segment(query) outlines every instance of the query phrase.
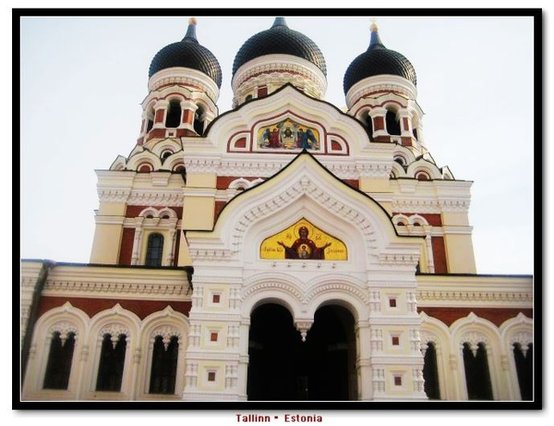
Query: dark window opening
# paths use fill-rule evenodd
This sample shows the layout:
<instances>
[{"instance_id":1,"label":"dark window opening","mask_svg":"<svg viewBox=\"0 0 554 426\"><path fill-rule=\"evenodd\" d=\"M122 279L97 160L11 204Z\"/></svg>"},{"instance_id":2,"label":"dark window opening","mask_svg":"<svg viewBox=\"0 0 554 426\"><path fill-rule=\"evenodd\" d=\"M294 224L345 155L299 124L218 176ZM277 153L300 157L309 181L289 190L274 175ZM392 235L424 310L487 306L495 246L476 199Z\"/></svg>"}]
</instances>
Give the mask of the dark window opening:
<instances>
[{"instance_id":1,"label":"dark window opening","mask_svg":"<svg viewBox=\"0 0 554 426\"><path fill-rule=\"evenodd\" d=\"M161 155L161 159L164 160L165 160L173 154L174 153L170 150L168 150L164 151Z\"/></svg>"},{"instance_id":2,"label":"dark window opening","mask_svg":"<svg viewBox=\"0 0 554 426\"><path fill-rule=\"evenodd\" d=\"M267 96L268 92L268 90L267 86L261 86L257 88L257 94L258 98L264 97Z\"/></svg>"},{"instance_id":3,"label":"dark window opening","mask_svg":"<svg viewBox=\"0 0 554 426\"><path fill-rule=\"evenodd\" d=\"M246 102L252 100L253 98L252 94L250 94L246 96L245 101Z\"/></svg>"},{"instance_id":4,"label":"dark window opening","mask_svg":"<svg viewBox=\"0 0 554 426\"><path fill-rule=\"evenodd\" d=\"M181 123L181 114L182 116L181 106L179 101L171 101L169 105L168 110L166 116L166 122L165 124L167 128L177 128Z\"/></svg>"},{"instance_id":5,"label":"dark window opening","mask_svg":"<svg viewBox=\"0 0 554 426\"><path fill-rule=\"evenodd\" d=\"M395 386L401 386L402 384L402 377L400 376L394 376L394 382Z\"/></svg>"},{"instance_id":6,"label":"dark window opening","mask_svg":"<svg viewBox=\"0 0 554 426\"><path fill-rule=\"evenodd\" d=\"M403 157L398 156L394 158L394 161L398 163L400 165L404 167L406 163Z\"/></svg>"},{"instance_id":7,"label":"dark window opening","mask_svg":"<svg viewBox=\"0 0 554 426\"><path fill-rule=\"evenodd\" d=\"M153 121L152 119L148 119L147 123L146 132L149 132L153 127Z\"/></svg>"},{"instance_id":8,"label":"dark window opening","mask_svg":"<svg viewBox=\"0 0 554 426\"><path fill-rule=\"evenodd\" d=\"M149 393L160 394L174 394L175 389L179 343L176 336L172 336L166 348L164 344L162 336L156 336L153 349L151 373Z\"/></svg>"},{"instance_id":9,"label":"dark window opening","mask_svg":"<svg viewBox=\"0 0 554 426\"><path fill-rule=\"evenodd\" d=\"M106 333L103 337L96 388L97 391L112 391L119 392L121 389L125 358L127 335L120 334L114 346L111 335Z\"/></svg>"},{"instance_id":10,"label":"dark window opening","mask_svg":"<svg viewBox=\"0 0 554 426\"><path fill-rule=\"evenodd\" d=\"M154 233L149 235L148 239L146 256L145 261L145 265L157 267L161 266L162 262L162 258L164 238L161 234Z\"/></svg>"},{"instance_id":11,"label":"dark window opening","mask_svg":"<svg viewBox=\"0 0 554 426\"><path fill-rule=\"evenodd\" d=\"M424 384L424 389L426 394L429 399L434 399L436 400L441 399L440 393L440 389L438 377L438 372L437 355L435 345L433 342L429 342L425 353L424 360L423 375L425 383Z\"/></svg>"},{"instance_id":12,"label":"dark window opening","mask_svg":"<svg viewBox=\"0 0 554 426\"><path fill-rule=\"evenodd\" d=\"M533 400L533 345L529 344L527 351L524 353L520 344L516 343L513 348L514 357L519 385L522 400Z\"/></svg>"},{"instance_id":13,"label":"dark window opening","mask_svg":"<svg viewBox=\"0 0 554 426\"><path fill-rule=\"evenodd\" d=\"M60 332L55 332L52 336L46 371L43 386L44 389L67 389L71 370L75 341L75 334L70 332L64 342L62 341Z\"/></svg>"},{"instance_id":14,"label":"dark window opening","mask_svg":"<svg viewBox=\"0 0 554 426\"><path fill-rule=\"evenodd\" d=\"M204 111L201 107L198 107L195 113L193 126L195 131L198 135L202 135L204 132L204 125L203 121Z\"/></svg>"},{"instance_id":15,"label":"dark window opening","mask_svg":"<svg viewBox=\"0 0 554 426\"><path fill-rule=\"evenodd\" d=\"M365 125L366 125L369 136L370 141L374 141L373 134L373 120L371 116L369 114L365 120Z\"/></svg>"},{"instance_id":16,"label":"dark window opening","mask_svg":"<svg viewBox=\"0 0 554 426\"><path fill-rule=\"evenodd\" d=\"M464 343L463 348L463 355L468 396L468 400L493 400L492 388L488 363L486 347L483 343L479 343L475 356L470 347L470 343Z\"/></svg>"},{"instance_id":17,"label":"dark window opening","mask_svg":"<svg viewBox=\"0 0 554 426\"><path fill-rule=\"evenodd\" d=\"M417 129L415 128L413 128L412 132L415 139L418 140L418 138Z\"/></svg>"},{"instance_id":18,"label":"dark window opening","mask_svg":"<svg viewBox=\"0 0 554 426\"><path fill-rule=\"evenodd\" d=\"M390 298L389 301L389 306L391 307L395 307L397 306L397 302L396 298Z\"/></svg>"},{"instance_id":19,"label":"dark window opening","mask_svg":"<svg viewBox=\"0 0 554 426\"><path fill-rule=\"evenodd\" d=\"M386 117L386 127L389 134L390 135L399 135L401 134L400 123L396 116L395 112L391 110L387 110Z\"/></svg>"}]
</instances>

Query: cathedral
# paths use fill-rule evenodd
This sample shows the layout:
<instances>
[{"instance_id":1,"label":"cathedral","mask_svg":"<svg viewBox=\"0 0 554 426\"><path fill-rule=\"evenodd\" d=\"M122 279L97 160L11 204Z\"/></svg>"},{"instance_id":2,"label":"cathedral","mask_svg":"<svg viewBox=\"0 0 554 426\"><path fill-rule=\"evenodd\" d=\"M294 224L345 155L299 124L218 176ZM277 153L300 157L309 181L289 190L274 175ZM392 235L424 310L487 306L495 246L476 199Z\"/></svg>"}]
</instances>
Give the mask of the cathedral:
<instances>
[{"instance_id":1,"label":"cathedral","mask_svg":"<svg viewBox=\"0 0 554 426\"><path fill-rule=\"evenodd\" d=\"M316 43L278 16L270 26L249 37L236 54L232 69L233 107L220 114L217 104L223 78L219 62L197 34L197 21L191 18L183 38L160 49L151 60L138 138L128 157L120 155L97 174L98 209L89 264L24 259L21 263L20 309L21 401L420 401L534 401L533 276L476 274L469 211L471 181L456 178L450 168L436 163L427 148L422 124L423 112L417 100L417 74L409 59L389 46L375 23L360 37L368 40L367 49L352 59L344 74L345 111L326 101L326 60Z\"/></svg>"}]
</instances>

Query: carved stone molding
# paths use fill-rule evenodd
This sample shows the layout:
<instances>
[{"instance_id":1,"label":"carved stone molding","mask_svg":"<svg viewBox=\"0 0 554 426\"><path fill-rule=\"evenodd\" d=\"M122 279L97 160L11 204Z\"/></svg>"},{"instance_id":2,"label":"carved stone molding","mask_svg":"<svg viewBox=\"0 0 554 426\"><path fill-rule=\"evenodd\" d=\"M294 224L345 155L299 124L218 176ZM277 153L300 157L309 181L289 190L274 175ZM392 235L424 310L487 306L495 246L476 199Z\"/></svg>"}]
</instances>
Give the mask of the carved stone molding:
<instances>
[{"instance_id":1,"label":"carved stone molding","mask_svg":"<svg viewBox=\"0 0 554 426\"><path fill-rule=\"evenodd\" d=\"M372 252L376 247L376 243L375 232L371 224L366 218L364 214L356 209L346 205L341 201L323 190L313 181L309 175L305 174L298 177L296 181L291 186L276 194L272 199L259 204L247 211L237 223L231 238L233 251L238 253L241 249L243 238L246 231L255 221L272 214L293 203L303 195L307 195L320 205L332 213L341 217L348 222L359 228L363 235L368 252Z\"/></svg>"},{"instance_id":2,"label":"carved stone molding","mask_svg":"<svg viewBox=\"0 0 554 426\"><path fill-rule=\"evenodd\" d=\"M460 341L460 347L462 351L464 343L468 343L472 352L473 356L476 356L478 348L479 343L483 343L488 348L489 344L487 337L482 333L475 331L469 331L463 335Z\"/></svg>"},{"instance_id":3,"label":"carved stone molding","mask_svg":"<svg viewBox=\"0 0 554 426\"><path fill-rule=\"evenodd\" d=\"M186 295L187 287L184 283L166 283L160 284L150 283L124 282L105 282L83 281L48 281L44 289L45 295L72 294L76 295L85 294L93 294L97 296L108 295L106 296L125 295L150 296L154 295L163 296L182 296Z\"/></svg>"},{"instance_id":4,"label":"carved stone molding","mask_svg":"<svg viewBox=\"0 0 554 426\"><path fill-rule=\"evenodd\" d=\"M127 188L123 189L107 188L97 188L98 197L100 202L125 202L128 200L131 190Z\"/></svg>"},{"instance_id":5,"label":"carved stone molding","mask_svg":"<svg viewBox=\"0 0 554 426\"><path fill-rule=\"evenodd\" d=\"M127 205L140 205L159 206L182 207L184 198L182 189L177 189L173 191L162 191L158 190L148 191L143 190L141 191L132 191L127 201Z\"/></svg>"},{"instance_id":6,"label":"carved stone molding","mask_svg":"<svg viewBox=\"0 0 554 426\"><path fill-rule=\"evenodd\" d=\"M522 303L532 303L532 293L528 292L516 292L468 290L417 290L417 298L420 304L426 302L486 302L495 302L521 304Z\"/></svg>"},{"instance_id":7,"label":"carved stone molding","mask_svg":"<svg viewBox=\"0 0 554 426\"><path fill-rule=\"evenodd\" d=\"M155 341L156 337L161 336L163 345L165 350L167 350L172 337L178 337L178 344L181 345L182 343L182 334L176 327L167 325L158 327L152 332L150 342L152 345Z\"/></svg>"}]
</instances>

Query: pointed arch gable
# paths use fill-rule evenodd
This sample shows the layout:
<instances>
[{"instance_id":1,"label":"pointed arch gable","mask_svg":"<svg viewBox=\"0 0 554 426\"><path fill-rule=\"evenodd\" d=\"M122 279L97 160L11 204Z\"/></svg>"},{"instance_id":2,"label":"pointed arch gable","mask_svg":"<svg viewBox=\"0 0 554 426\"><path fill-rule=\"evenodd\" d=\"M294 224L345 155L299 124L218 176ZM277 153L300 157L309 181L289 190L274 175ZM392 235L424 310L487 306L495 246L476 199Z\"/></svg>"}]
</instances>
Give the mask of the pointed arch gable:
<instances>
[{"instance_id":1,"label":"pointed arch gable","mask_svg":"<svg viewBox=\"0 0 554 426\"><path fill-rule=\"evenodd\" d=\"M221 250L219 255L228 258L235 258L241 254L245 245L245 237L253 226L261 227L264 232L269 233L268 226L273 226L277 223L289 225L303 216L317 225L330 226L337 238L341 238L340 228L344 227L355 231L356 238L364 247L356 247L362 258L366 259L371 255L374 262L394 262L417 263L423 242L421 237L399 237L388 214L381 205L365 194L346 185L326 169L310 154L304 151L296 159L274 176L260 184L245 191L229 202L222 211L212 231L191 231L187 234L193 257L201 257L210 249L212 256L217 246ZM352 232L344 231L344 238L352 237ZM273 231L280 231L275 227Z\"/></svg>"},{"instance_id":2,"label":"pointed arch gable","mask_svg":"<svg viewBox=\"0 0 554 426\"><path fill-rule=\"evenodd\" d=\"M254 128L246 124L267 120L268 116L278 117L288 113L300 116L308 122L319 123L327 136L323 141L324 145L332 146L332 140L342 146L338 152L342 155L349 155L362 149L369 147L370 143L366 129L357 119L342 111L329 102L311 97L290 84L286 84L269 95L242 104L236 108L220 115L207 126L206 133L209 145L213 147L217 146L219 151L226 151L228 147L232 147L236 141L230 141L227 135L234 135L241 133L247 140L245 145L251 147L253 143ZM355 144L350 143L348 149L344 145L350 140L359 142ZM330 153L335 150L329 149ZM302 104L302 108L297 107Z\"/></svg>"}]
</instances>

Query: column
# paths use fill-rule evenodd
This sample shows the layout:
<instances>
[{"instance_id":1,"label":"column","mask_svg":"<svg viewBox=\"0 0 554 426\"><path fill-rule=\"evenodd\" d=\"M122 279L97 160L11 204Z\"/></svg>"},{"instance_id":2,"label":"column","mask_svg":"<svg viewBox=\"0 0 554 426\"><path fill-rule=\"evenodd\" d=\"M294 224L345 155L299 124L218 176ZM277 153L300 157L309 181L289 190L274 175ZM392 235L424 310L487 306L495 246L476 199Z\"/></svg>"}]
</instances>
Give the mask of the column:
<instances>
[{"instance_id":1,"label":"column","mask_svg":"<svg viewBox=\"0 0 554 426\"><path fill-rule=\"evenodd\" d=\"M386 129L386 119L385 119L387 111L386 109L381 107L370 109L369 114L373 123L373 138L377 138L381 136L389 136L389 135Z\"/></svg>"},{"instance_id":2,"label":"column","mask_svg":"<svg viewBox=\"0 0 554 426\"><path fill-rule=\"evenodd\" d=\"M142 239L142 231L143 233L142 223L144 219L143 217L137 217L137 224L135 228L135 232L132 252L131 265L135 265L139 264L140 248L141 243Z\"/></svg>"},{"instance_id":3,"label":"column","mask_svg":"<svg viewBox=\"0 0 554 426\"><path fill-rule=\"evenodd\" d=\"M189 100L185 100L180 103L181 109L182 110L181 123L179 127L193 131L194 130L193 126L194 118L195 113L198 107L193 101Z\"/></svg>"},{"instance_id":4,"label":"column","mask_svg":"<svg viewBox=\"0 0 554 426\"><path fill-rule=\"evenodd\" d=\"M169 103L166 99L160 100L154 105L154 112L155 110L153 128L165 128L165 121Z\"/></svg>"}]
</instances>

